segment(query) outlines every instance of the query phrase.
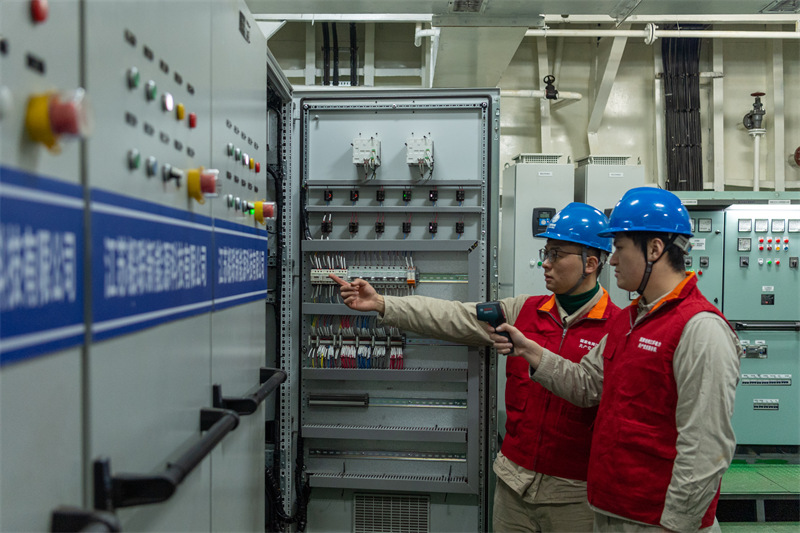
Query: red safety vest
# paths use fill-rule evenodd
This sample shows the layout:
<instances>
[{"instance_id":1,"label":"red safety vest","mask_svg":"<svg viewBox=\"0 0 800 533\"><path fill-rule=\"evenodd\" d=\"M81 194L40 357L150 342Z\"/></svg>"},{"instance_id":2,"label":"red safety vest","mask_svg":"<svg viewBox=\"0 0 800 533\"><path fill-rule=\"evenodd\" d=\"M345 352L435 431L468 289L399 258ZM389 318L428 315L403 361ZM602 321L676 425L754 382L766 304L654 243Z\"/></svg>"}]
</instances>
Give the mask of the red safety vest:
<instances>
[{"instance_id":1,"label":"red safety vest","mask_svg":"<svg viewBox=\"0 0 800 533\"><path fill-rule=\"evenodd\" d=\"M523 357L512 357L507 358L506 375L506 433L501 450L506 457L521 467L548 475L586 481L593 422L598 408L579 408L549 391L529 378L529 365ZM514 324L528 338L576 363L603 338L607 321L621 310L611 302L604 288L603 294L599 302L584 316L565 329L559 315L554 295L529 297L525 302Z\"/></svg>"},{"instance_id":2,"label":"red safety vest","mask_svg":"<svg viewBox=\"0 0 800 533\"><path fill-rule=\"evenodd\" d=\"M712 312L722 317L717 308L708 302L696 286L698 279L691 273L640 322L631 328L637 314L637 301L609 322L608 335L604 352L603 391L593 437L588 482L588 499L593 506L622 517L659 526L677 452L676 445L678 434L676 425L677 387L673 371L673 356L686 323L699 312ZM713 525L720 488L702 519L701 529Z\"/></svg>"}]
</instances>

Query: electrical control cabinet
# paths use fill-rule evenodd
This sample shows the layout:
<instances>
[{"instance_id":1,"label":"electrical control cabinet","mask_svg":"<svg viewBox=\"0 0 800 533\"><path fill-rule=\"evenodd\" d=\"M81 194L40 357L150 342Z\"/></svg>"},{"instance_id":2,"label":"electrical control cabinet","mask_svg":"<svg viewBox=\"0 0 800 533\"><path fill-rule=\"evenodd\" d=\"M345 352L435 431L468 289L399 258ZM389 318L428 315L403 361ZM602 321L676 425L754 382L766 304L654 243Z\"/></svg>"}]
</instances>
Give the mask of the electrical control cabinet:
<instances>
[{"instance_id":1,"label":"electrical control cabinet","mask_svg":"<svg viewBox=\"0 0 800 533\"><path fill-rule=\"evenodd\" d=\"M198 2L189 11L179 2L158 3L157 14L135 1L90 0L85 3L86 89L92 96L97 121L93 135L87 142L86 180L89 191L93 279L91 345L89 349L90 456L93 462L100 456L109 458L111 472L150 472L169 461L170 455L198 435L198 411L210 404L212 276L212 222L209 203L201 205L188 195L188 171L210 164L211 92L211 55L207 35L198 28L211 28L210 2ZM180 531L209 530L210 463L201 463L169 502L144 512L136 507L117 511L124 529L156 529Z\"/></svg>"},{"instance_id":2,"label":"electrical control cabinet","mask_svg":"<svg viewBox=\"0 0 800 533\"><path fill-rule=\"evenodd\" d=\"M725 213L720 210L695 210L690 206L686 206L689 211L692 230L694 235L691 241L691 249L684 259L685 269L696 273L698 281L698 286L706 298L720 309L723 309L724 238L725 231L724 222Z\"/></svg>"},{"instance_id":3,"label":"electrical control cabinet","mask_svg":"<svg viewBox=\"0 0 800 533\"><path fill-rule=\"evenodd\" d=\"M81 119L74 97L80 88L80 4L77 0L53 2L45 19L34 18L29 0L3 0L0 7L0 241L0 531L48 531L50 510L60 505L79 506L83 503L81 461L82 445L82 348L84 341L84 190L81 184L79 136L72 134ZM56 103L59 118L67 120L54 125L48 107Z\"/></svg>"},{"instance_id":4,"label":"electrical control cabinet","mask_svg":"<svg viewBox=\"0 0 800 533\"><path fill-rule=\"evenodd\" d=\"M244 397L259 383L258 368L276 364L275 344L268 338L266 297L269 286L266 274L270 251L275 250L275 242L270 243L266 224L274 224L274 196L267 191L267 102L264 94L267 84L267 42L243 2L223 2L211 1L211 145L208 167L219 170L219 197L208 199L214 226L214 255L219 261L213 278L214 307L211 317L211 381L225 396ZM265 493L263 465L266 420L274 419L274 398L269 398L254 413L240 418L240 425L211 456L211 531L263 531L265 527ZM236 198L254 205L252 214L236 207ZM242 151L241 160L236 159L236 150ZM241 268L245 265L259 265L255 268Z\"/></svg>"},{"instance_id":5,"label":"electrical control cabinet","mask_svg":"<svg viewBox=\"0 0 800 533\"><path fill-rule=\"evenodd\" d=\"M781 203L770 205L733 205L726 209L725 243L726 247L725 270L724 313L738 330L744 351L734 419L734 426L739 444L773 444L800 445L800 431L796 422L800 401L800 383L795 382L800 374L800 297L800 270L797 265L797 258L800 254L800 205L787 205Z\"/></svg>"},{"instance_id":6,"label":"electrical control cabinet","mask_svg":"<svg viewBox=\"0 0 800 533\"><path fill-rule=\"evenodd\" d=\"M733 420L737 443L741 445L800 445L800 426L796 423L798 408L800 404L800 385L797 381L800 374L800 358L797 353L800 342L800 329L790 322L771 324L733 321L742 344L743 354L740 364L740 379L737 389ZM768 327L772 329L754 329Z\"/></svg>"},{"instance_id":7,"label":"electrical control cabinet","mask_svg":"<svg viewBox=\"0 0 800 533\"><path fill-rule=\"evenodd\" d=\"M800 243L800 197L793 193L716 193L678 192L691 217L693 227L692 250L687 256L687 270L693 270L698 275L698 285L706 298L720 307L740 338L742 353L733 422L737 443L741 445L800 445L800 430L795 422L800 404L800 389L796 382L800 369L800 309L797 296L800 292L800 273L796 264L796 249Z\"/></svg>"},{"instance_id":8,"label":"electrical control cabinet","mask_svg":"<svg viewBox=\"0 0 800 533\"><path fill-rule=\"evenodd\" d=\"M546 239L534 238L534 231L540 232L545 229L549 219L538 217L535 221L533 217L535 208L548 208L549 217L573 201L573 180L574 168L572 164L562 163L560 154L520 154L515 157L515 163L503 170L502 221L500 251L500 297L508 297L523 294L536 295L548 293L544 281L544 273L538 251L546 245Z\"/></svg>"},{"instance_id":9,"label":"electrical control cabinet","mask_svg":"<svg viewBox=\"0 0 800 533\"><path fill-rule=\"evenodd\" d=\"M762 321L800 320L800 299L797 291L800 280L800 271L791 259L800 256L800 207L774 205L766 207L760 206L736 205L726 209L726 260L725 313L732 319L756 319Z\"/></svg>"},{"instance_id":10,"label":"electrical control cabinet","mask_svg":"<svg viewBox=\"0 0 800 533\"><path fill-rule=\"evenodd\" d=\"M69 506L88 520L103 510L127 530L211 531L264 530L264 427L274 409L260 392L257 409L240 406L254 402L275 364L275 327L266 328L270 241L266 225L274 216L276 188L267 185L267 42L242 0L183 2L72 0L46 2L13 0L0 3L0 136L0 291L0 364L2 423L0 494L0 530L71 530L82 526L58 524L56 508ZM221 194L225 190L240 201L228 202Z\"/></svg>"},{"instance_id":11,"label":"electrical control cabinet","mask_svg":"<svg viewBox=\"0 0 800 533\"><path fill-rule=\"evenodd\" d=\"M496 298L496 287L492 282L496 266L497 155L498 137L492 127L499 112L497 90L397 92L303 93L295 94L300 126L297 136L304 232L302 240L301 423L305 466L314 495L308 509L309 530L353 529L360 520L384 520L386 506L401 505L409 496L415 500L415 516L427 516L438 532L487 529L488 464L493 432L487 407L494 381L490 359L484 348L468 347L382 326L374 313L362 314L345 307L329 272L348 280L364 278L385 295L417 294L455 300L478 302ZM408 164L408 138L424 136L436 140L436 162L420 174L420 166ZM351 141L360 138L380 140L380 166L353 165Z\"/></svg>"},{"instance_id":12,"label":"electrical control cabinet","mask_svg":"<svg viewBox=\"0 0 800 533\"><path fill-rule=\"evenodd\" d=\"M609 216L615 205L630 188L645 186L645 170L641 164L634 165L626 163L631 156L613 155L605 156L589 156L576 160L574 183L574 201L586 203L604 212ZM639 294L620 289L617 285L613 267L607 265L601 272L599 279L602 286L606 288L612 301L620 307L626 307Z\"/></svg>"}]
</instances>

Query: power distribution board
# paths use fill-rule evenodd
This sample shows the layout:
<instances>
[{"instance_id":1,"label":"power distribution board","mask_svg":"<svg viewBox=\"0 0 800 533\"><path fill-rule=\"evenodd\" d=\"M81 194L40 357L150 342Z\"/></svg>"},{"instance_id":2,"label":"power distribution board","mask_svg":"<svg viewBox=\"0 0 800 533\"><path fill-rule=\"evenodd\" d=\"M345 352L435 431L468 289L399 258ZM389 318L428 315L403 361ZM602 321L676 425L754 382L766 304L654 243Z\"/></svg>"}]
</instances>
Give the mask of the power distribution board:
<instances>
[{"instance_id":1,"label":"power distribution board","mask_svg":"<svg viewBox=\"0 0 800 533\"><path fill-rule=\"evenodd\" d=\"M491 222L497 207L497 137L492 128L498 109L497 91L458 91L402 92L359 91L335 96L311 93L295 94L300 126L297 137L300 148L301 202L304 236L301 244L303 271L301 375L301 431L304 439L305 463L315 495L309 507L309 527L324 528L335 522L348 529L359 494L400 499L399 491L421 495L438 532L473 529L486 515L487 478L485 469L490 431L485 405L490 393L490 366L484 350L427 338L382 325L374 313L364 315L346 308L329 273L348 280L365 279L384 295L417 294L464 301L486 301L495 293L496 229ZM348 512L331 515L329 500L344 500ZM452 520L452 506L459 508L458 520Z\"/></svg>"}]
</instances>

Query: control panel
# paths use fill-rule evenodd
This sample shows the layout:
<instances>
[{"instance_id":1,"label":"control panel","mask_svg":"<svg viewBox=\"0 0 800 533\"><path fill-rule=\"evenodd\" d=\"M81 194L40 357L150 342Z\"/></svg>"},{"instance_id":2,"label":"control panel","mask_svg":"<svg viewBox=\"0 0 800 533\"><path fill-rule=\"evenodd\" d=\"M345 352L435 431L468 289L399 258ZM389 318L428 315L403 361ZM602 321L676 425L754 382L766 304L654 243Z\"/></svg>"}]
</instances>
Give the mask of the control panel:
<instances>
[{"instance_id":1,"label":"control panel","mask_svg":"<svg viewBox=\"0 0 800 533\"><path fill-rule=\"evenodd\" d=\"M685 269L696 273L699 287L705 297L719 308L723 309L723 277L724 253L724 226L725 212L720 210L699 210L689 209L693 237L690 242L691 248L688 254L684 257Z\"/></svg>"},{"instance_id":2,"label":"control panel","mask_svg":"<svg viewBox=\"0 0 800 533\"><path fill-rule=\"evenodd\" d=\"M800 206L761 206L733 205L726 210L725 234L726 241L724 307L725 314L729 319L754 318L754 313L759 320L800 320L800 300L797 296L797 289L800 282L800 269L797 264L800 253Z\"/></svg>"}]
</instances>

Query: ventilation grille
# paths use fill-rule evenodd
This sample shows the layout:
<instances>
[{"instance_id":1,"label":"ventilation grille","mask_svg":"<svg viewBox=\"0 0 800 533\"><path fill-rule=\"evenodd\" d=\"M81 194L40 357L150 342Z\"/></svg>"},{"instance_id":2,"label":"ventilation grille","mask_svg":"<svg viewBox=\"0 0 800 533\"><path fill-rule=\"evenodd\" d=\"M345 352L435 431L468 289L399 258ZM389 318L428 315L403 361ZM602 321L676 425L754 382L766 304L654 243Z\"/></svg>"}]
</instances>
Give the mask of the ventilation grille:
<instances>
[{"instance_id":1,"label":"ventilation grille","mask_svg":"<svg viewBox=\"0 0 800 533\"><path fill-rule=\"evenodd\" d=\"M485 0L451 0L451 12L456 13L478 13L482 11Z\"/></svg>"},{"instance_id":2,"label":"ventilation grille","mask_svg":"<svg viewBox=\"0 0 800 533\"><path fill-rule=\"evenodd\" d=\"M760 11L762 13L782 14L791 13L800 13L800 0L775 0L769 4Z\"/></svg>"},{"instance_id":3,"label":"ventilation grille","mask_svg":"<svg viewBox=\"0 0 800 533\"><path fill-rule=\"evenodd\" d=\"M625 165L630 156L588 156L588 157L577 160L578 167L580 167L591 164L596 165L612 165L616 166L621 165Z\"/></svg>"},{"instance_id":4,"label":"ventilation grille","mask_svg":"<svg viewBox=\"0 0 800 533\"><path fill-rule=\"evenodd\" d=\"M430 533L430 501L428 496L414 496L382 494L357 494L355 496L354 514L354 533Z\"/></svg>"},{"instance_id":5,"label":"ventilation grille","mask_svg":"<svg viewBox=\"0 0 800 533\"><path fill-rule=\"evenodd\" d=\"M557 164L562 156L561 154L519 154L513 158L518 164Z\"/></svg>"}]
</instances>

